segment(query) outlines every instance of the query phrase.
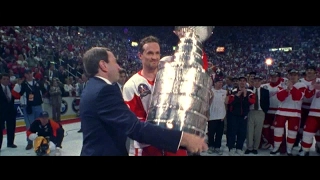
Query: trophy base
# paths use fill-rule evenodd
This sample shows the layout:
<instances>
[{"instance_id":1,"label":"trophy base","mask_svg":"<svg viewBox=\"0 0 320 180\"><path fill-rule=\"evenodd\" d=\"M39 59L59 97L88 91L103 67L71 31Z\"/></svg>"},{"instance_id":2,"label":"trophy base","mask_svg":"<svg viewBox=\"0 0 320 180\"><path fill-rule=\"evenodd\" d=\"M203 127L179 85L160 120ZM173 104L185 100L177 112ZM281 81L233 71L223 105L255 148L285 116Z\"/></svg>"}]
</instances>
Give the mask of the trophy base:
<instances>
[{"instance_id":1,"label":"trophy base","mask_svg":"<svg viewBox=\"0 0 320 180\"><path fill-rule=\"evenodd\" d=\"M181 131L196 135L201 137L205 137L205 135L206 135L204 131L195 127L196 126L186 125L181 125L179 122L175 121L166 120L161 120L161 122L159 122L160 120L159 121L155 120L156 121L148 121L152 124L154 124L161 127L168 129L178 130Z\"/></svg>"}]
</instances>

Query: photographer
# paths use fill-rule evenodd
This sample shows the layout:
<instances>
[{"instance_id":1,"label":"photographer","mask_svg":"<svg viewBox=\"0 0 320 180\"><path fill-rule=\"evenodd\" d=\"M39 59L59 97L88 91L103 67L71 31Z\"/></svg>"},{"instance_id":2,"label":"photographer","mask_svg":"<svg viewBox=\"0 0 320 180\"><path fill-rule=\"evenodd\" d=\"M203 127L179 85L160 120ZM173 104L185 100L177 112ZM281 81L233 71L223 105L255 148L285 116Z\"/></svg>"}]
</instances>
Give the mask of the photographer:
<instances>
[{"instance_id":1,"label":"photographer","mask_svg":"<svg viewBox=\"0 0 320 180\"><path fill-rule=\"evenodd\" d=\"M42 95L46 93L46 90L43 83L41 83L33 78L33 74L30 70L26 70L24 73L25 80L21 83L21 89L19 93L22 97L25 93L26 101L26 107L27 119L25 120L27 128L28 126L29 128L33 121L39 117L43 110L42 105L43 104ZM28 143L26 147L26 150L30 150L33 146L29 140Z\"/></svg>"},{"instance_id":2,"label":"photographer","mask_svg":"<svg viewBox=\"0 0 320 180\"><path fill-rule=\"evenodd\" d=\"M39 150L39 149L42 144L38 142L38 139L42 141L45 137L47 141L48 140L50 140L48 141L50 151L46 152L54 151L58 148L62 148L61 146L64 136L64 130L62 126L54 121L49 119L49 115L47 111L43 111L37 119L32 123L30 127L27 131L27 138L34 142L34 149L37 154Z\"/></svg>"}]
</instances>

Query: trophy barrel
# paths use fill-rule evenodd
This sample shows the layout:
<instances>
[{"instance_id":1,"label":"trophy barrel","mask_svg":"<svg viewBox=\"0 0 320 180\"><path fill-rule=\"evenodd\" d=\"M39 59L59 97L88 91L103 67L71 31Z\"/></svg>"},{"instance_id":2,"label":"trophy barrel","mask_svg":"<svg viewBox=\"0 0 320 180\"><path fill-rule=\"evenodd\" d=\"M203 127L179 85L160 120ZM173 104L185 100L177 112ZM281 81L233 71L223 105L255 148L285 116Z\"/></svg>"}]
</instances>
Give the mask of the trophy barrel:
<instances>
[{"instance_id":1,"label":"trophy barrel","mask_svg":"<svg viewBox=\"0 0 320 180\"><path fill-rule=\"evenodd\" d=\"M173 61L162 63L159 67L155 82L154 89L151 98L151 102L148 110L147 121L166 128L178 130L201 136L205 136L205 132L207 124L209 107L209 100L211 96L211 91L212 81L210 77L202 67L202 42L209 37L212 33L211 27L199 26L202 28L192 26L188 27L182 27L181 30L185 31L185 36L180 39L176 53L174 54Z\"/></svg>"}]
</instances>

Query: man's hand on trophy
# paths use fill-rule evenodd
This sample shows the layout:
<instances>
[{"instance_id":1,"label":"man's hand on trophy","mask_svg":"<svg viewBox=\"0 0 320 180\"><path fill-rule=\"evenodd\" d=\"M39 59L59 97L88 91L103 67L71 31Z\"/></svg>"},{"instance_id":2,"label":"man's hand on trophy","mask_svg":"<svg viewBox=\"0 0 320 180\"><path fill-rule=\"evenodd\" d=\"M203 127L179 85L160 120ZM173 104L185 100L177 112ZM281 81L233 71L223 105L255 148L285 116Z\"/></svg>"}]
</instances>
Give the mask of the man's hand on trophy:
<instances>
[{"instance_id":1,"label":"man's hand on trophy","mask_svg":"<svg viewBox=\"0 0 320 180\"><path fill-rule=\"evenodd\" d=\"M194 153L198 153L209 150L208 149L208 146L206 142L205 143L205 138L199 137L199 136L184 132L181 141L181 146L186 148L189 152Z\"/></svg>"}]
</instances>

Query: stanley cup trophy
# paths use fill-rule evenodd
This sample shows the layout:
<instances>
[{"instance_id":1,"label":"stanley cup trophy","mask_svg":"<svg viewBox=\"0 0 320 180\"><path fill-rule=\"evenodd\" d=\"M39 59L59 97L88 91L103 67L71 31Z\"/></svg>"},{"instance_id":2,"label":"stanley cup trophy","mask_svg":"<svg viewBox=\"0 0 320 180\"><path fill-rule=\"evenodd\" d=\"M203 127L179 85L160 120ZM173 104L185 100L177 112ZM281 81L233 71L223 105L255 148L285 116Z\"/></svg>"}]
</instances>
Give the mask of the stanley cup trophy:
<instances>
[{"instance_id":1,"label":"stanley cup trophy","mask_svg":"<svg viewBox=\"0 0 320 180\"><path fill-rule=\"evenodd\" d=\"M204 137L207 124L209 107L209 101L211 94L212 81L209 72L203 69L202 54L202 43L212 35L213 26L181 26L177 28L184 33L184 37L181 38L172 61L159 64L158 72L155 81L154 90L152 95L147 117L147 121L166 128L179 130Z\"/></svg>"}]
</instances>

